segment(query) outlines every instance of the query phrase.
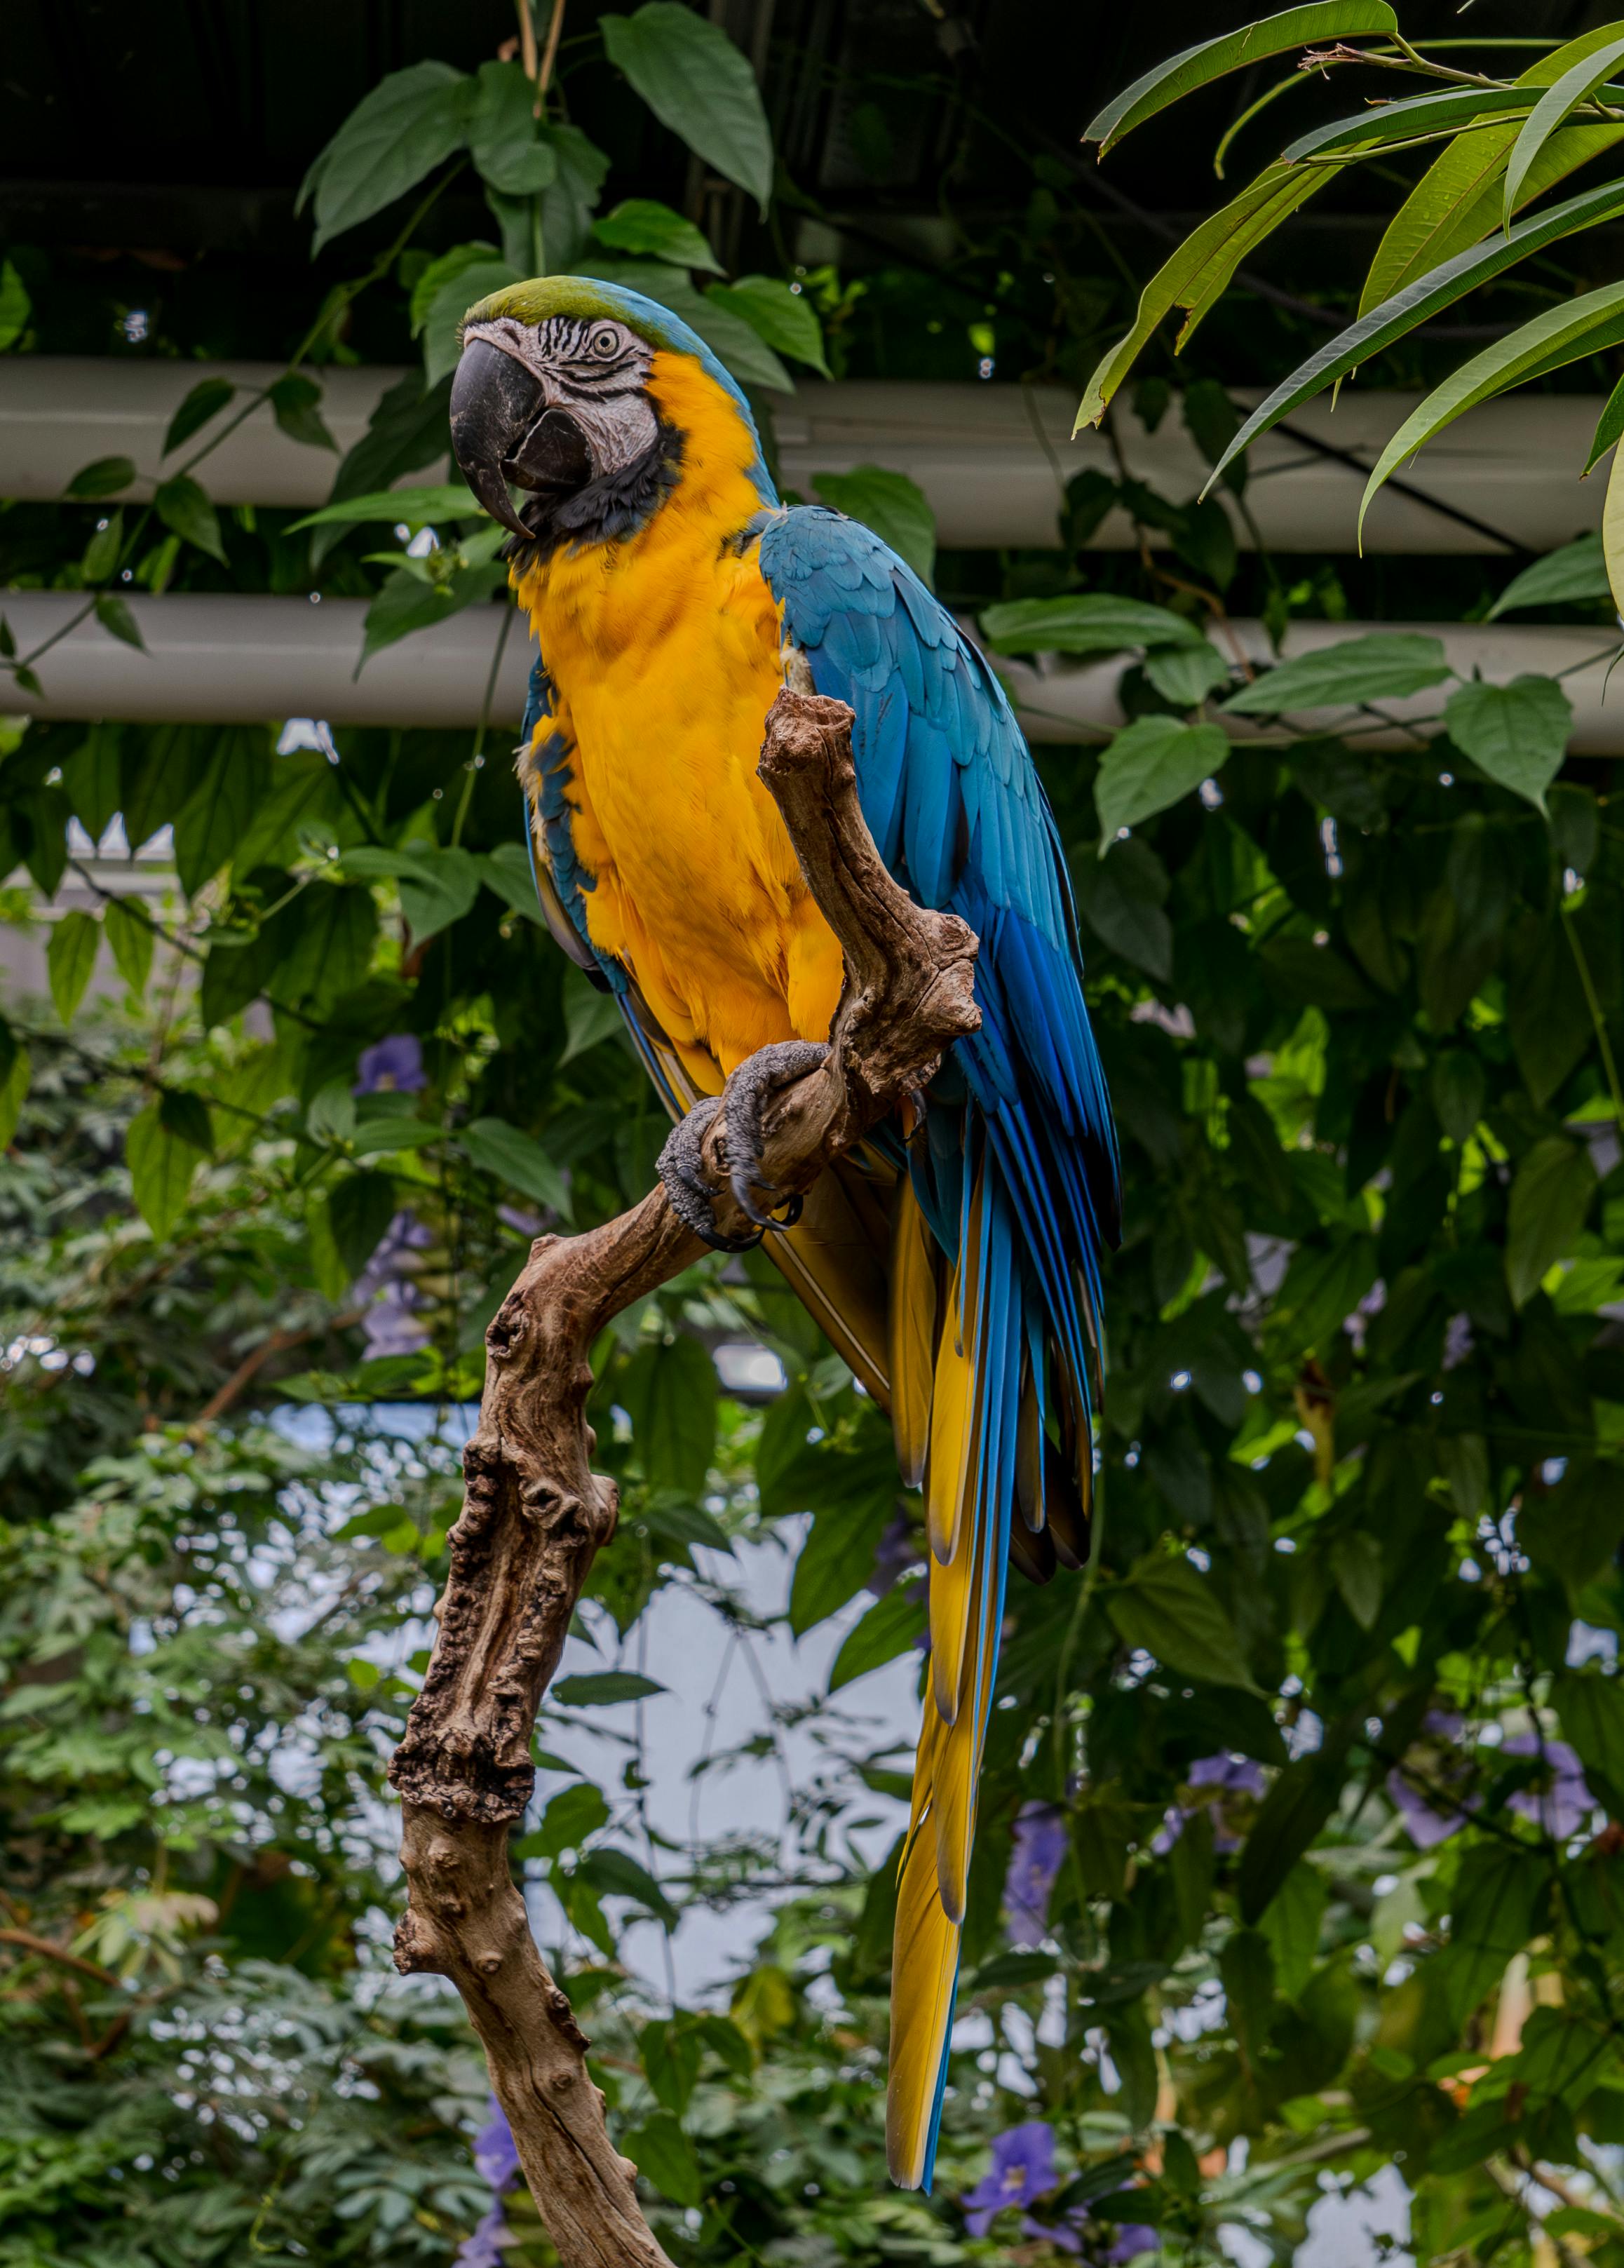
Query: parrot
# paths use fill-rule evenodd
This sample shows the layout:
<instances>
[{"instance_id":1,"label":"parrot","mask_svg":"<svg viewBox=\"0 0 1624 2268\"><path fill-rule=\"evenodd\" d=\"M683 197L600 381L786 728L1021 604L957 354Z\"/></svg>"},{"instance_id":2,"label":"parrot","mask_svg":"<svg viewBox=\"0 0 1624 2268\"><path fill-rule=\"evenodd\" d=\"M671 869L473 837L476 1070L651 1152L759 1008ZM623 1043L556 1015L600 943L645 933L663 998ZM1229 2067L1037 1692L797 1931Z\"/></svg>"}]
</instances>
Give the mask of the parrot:
<instances>
[{"instance_id":1,"label":"parrot","mask_svg":"<svg viewBox=\"0 0 1624 2268\"><path fill-rule=\"evenodd\" d=\"M553 276L503 287L467 313L449 406L454 456L475 497L507 530L510 582L539 645L518 757L541 910L561 948L619 1004L629 1035L675 1124L659 1172L681 1218L724 1249L697 1169L697 1138L755 1059L783 1076L816 1061L841 995L842 958L756 768L768 708L783 686L849 703L860 809L886 867L918 904L956 913L976 932L979 1030L954 1042L922 1097L824 1170L798 1211L758 1212L772 1257L893 1428L902 1482L924 1495L929 1637L911 1808L897 1879L886 2116L887 2166L899 2186L930 2190L942 2114L980 1771L995 1693L1008 1565L1040 1583L1086 1560L1103 1376L1102 1254L1120 1241L1121 1167L1109 1096L1084 998L1075 908L1055 822L1002 683L930 589L874 532L833 510L780 502L746 395L696 331L641 291L588 276ZM748 1112L727 1120L735 1188L748 1189Z\"/></svg>"}]
</instances>

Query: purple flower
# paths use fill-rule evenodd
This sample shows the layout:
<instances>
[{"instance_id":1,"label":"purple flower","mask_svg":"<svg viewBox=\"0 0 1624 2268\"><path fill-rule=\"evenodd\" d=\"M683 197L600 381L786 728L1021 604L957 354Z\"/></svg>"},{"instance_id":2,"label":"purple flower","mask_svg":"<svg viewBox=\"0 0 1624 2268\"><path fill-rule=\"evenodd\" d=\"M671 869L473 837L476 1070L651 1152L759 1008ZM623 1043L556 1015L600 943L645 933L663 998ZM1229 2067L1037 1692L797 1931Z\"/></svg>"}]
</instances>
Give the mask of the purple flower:
<instances>
[{"instance_id":1,"label":"purple flower","mask_svg":"<svg viewBox=\"0 0 1624 2268\"><path fill-rule=\"evenodd\" d=\"M1160 2239L1156 2230L1146 2224L1124 2223L1119 2225L1115 2242L1101 2256L1101 2260L1114 2268L1146 2252L1159 2250Z\"/></svg>"},{"instance_id":2,"label":"purple flower","mask_svg":"<svg viewBox=\"0 0 1624 2268\"><path fill-rule=\"evenodd\" d=\"M503 2242L508 2233L503 2209L499 2198L481 2219L472 2234L463 2242L454 2257L453 2268L505 2268Z\"/></svg>"},{"instance_id":3,"label":"purple flower","mask_svg":"<svg viewBox=\"0 0 1624 2268\"><path fill-rule=\"evenodd\" d=\"M1261 1766L1252 1759L1222 1752L1193 1762L1185 1784L1193 1791L1213 1791L1197 1801L1176 1803L1169 1808L1150 1847L1155 1855L1165 1855L1179 1838L1186 1823L1204 1803L1212 1815L1214 1849L1220 1853L1236 1851L1244 1839L1226 1814L1225 1797L1257 1800L1264 1793L1265 1778Z\"/></svg>"},{"instance_id":4,"label":"purple flower","mask_svg":"<svg viewBox=\"0 0 1624 2268\"><path fill-rule=\"evenodd\" d=\"M1378 1278L1343 1322L1341 1329L1351 1339L1356 1354L1363 1356L1368 1327L1371 1320L1382 1312L1386 1303L1387 1291L1384 1279Z\"/></svg>"},{"instance_id":5,"label":"purple flower","mask_svg":"<svg viewBox=\"0 0 1624 2268\"><path fill-rule=\"evenodd\" d=\"M1399 1767L1388 1773L1386 1790L1416 1848L1429 1851L1459 1831L1481 1800L1468 1786L1472 1763L1456 1749L1464 1724L1457 1712L1432 1710L1423 1718L1422 1732L1434 1746L1422 1745L1418 1774L1429 1783L1428 1794L1423 1795ZM1440 1804L1431 1793L1435 1788L1454 1802Z\"/></svg>"},{"instance_id":6,"label":"purple flower","mask_svg":"<svg viewBox=\"0 0 1624 2268\"><path fill-rule=\"evenodd\" d=\"M351 1091L357 1096L384 1091L417 1093L427 1086L420 1041L414 1035L401 1034L388 1036L361 1052L357 1065L358 1077Z\"/></svg>"},{"instance_id":7,"label":"purple flower","mask_svg":"<svg viewBox=\"0 0 1624 2268\"><path fill-rule=\"evenodd\" d=\"M433 1244L433 1233L408 1208L395 1214L355 1285L352 1295L363 1308L362 1329L369 1359L415 1352L430 1343L430 1332L415 1317L422 1296L411 1278L415 1254Z\"/></svg>"},{"instance_id":8,"label":"purple flower","mask_svg":"<svg viewBox=\"0 0 1624 2268\"><path fill-rule=\"evenodd\" d=\"M1596 1802L1587 1786L1579 1757L1569 1744L1559 1740L1544 1741L1533 1731L1505 1740L1501 1752L1506 1756L1539 1758L1546 1768L1544 1786L1521 1788L1508 1798L1508 1808L1533 1822L1555 1840L1567 1841L1585 1823Z\"/></svg>"},{"instance_id":9,"label":"purple flower","mask_svg":"<svg viewBox=\"0 0 1624 2268\"><path fill-rule=\"evenodd\" d=\"M1467 1359L1474 1350L1474 1340L1469 1318L1463 1313L1457 1313L1449 1319L1446 1328L1441 1366L1445 1373L1459 1366Z\"/></svg>"},{"instance_id":10,"label":"purple flower","mask_svg":"<svg viewBox=\"0 0 1624 2268\"><path fill-rule=\"evenodd\" d=\"M481 2176L498 2196L514 2183L520 2175L520 2162L509 2122L494 2093L489 2098L489 2120L475 2138L473 2146L474 2163Z\"/></svg>"},{"instance_id":11,"label":"purple flower","mask_svg":"<svg viewBox=\"0 0 1624 2268\"><path fill-rule=\"evenodd\" d=\"M1030 2121L1008 2130L993 2139L991 2168L977 2186L960 2198L969 2235L979 2237L986 2235L998 2214L1010 2206L1025 2205L1057 2187L1053 2128L1045 2121Z\"/></svg>"},{"instance_id":12,"label":"purple flower","mask_svg":"<svg viewBox=\"0 0 1624 2268\"><path fill-rule=\"evenodd\" d=\"M1015 1821L1012 1848L1003 1895L1011 1942L1020 1947L1035 1948L1047 1933L1047 1911L1054 1885L1067 1852L1068 1837L1063 1813L1054 1805L1036 1801L1024 1804Z\"/></svg>"}]
</instances>

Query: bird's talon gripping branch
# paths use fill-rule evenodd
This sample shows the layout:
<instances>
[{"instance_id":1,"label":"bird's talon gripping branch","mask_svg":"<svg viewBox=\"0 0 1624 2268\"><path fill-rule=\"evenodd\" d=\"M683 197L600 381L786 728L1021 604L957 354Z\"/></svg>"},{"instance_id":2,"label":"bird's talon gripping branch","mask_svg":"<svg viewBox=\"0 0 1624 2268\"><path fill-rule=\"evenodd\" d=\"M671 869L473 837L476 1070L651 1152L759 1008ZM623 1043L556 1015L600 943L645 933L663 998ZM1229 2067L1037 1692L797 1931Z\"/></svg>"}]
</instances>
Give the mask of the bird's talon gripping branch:
<instances>
[{"instance_id":1,"label":"bird's talon gripping branch","mask_svg":"<svg viewBox=\"0 0 1624 2268\"><path fill-rule=\"evenodd\" d=\"M758 1208L756 1193L770 1200L782 1196L779 1188L761 1176L765 1110L771 1095L823 1064L828 1055L827 1043L792 1041L765 1045L739 1064L727 1082L722 1101L730 1187L742 1211L762 1231L783 1232L799 1217L800 1201L797 1196L787 1219L775 1219L771 1211Z\"/></svg>"},{"instance_id":2,"label":"bird's talon gripping branch","mask_svg":"<svg viewBox=\"0 0 1624 2268\"><path fill-rule=\"evenodd\" d=\"M657 1169L674 1212L686 1226L714 1250L734 1254L757 1248L768 1224L763 1221L753 1236L731 1237L722 1232L716 1222L712 1195L705 1168L702 1146L717 1115L724 1108L724 1098L702 1098L673 1128L659 1154ZM750 1219L761 1222L761 1217L746 1205Z\"/></svg>"}]
</instances>

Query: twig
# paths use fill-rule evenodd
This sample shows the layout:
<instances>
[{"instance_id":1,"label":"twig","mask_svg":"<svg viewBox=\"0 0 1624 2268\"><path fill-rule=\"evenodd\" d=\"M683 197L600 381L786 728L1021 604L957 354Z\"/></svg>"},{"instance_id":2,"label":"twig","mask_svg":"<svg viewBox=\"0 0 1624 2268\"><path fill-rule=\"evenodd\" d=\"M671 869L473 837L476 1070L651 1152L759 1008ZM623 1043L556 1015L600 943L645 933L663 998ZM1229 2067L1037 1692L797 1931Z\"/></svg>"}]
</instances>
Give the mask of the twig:
<instances>
[{"instance_id":1,"label":"twig","mask_svg":"<svg viewBox=\"0 0 1624 2268\"><path fill-rule=\"evenodd\" d=\"M361 1320L359 1311L334 1317L320 1324L295 1329L277 1329L254 1348L206 1403L187 1430L187 1440L200 1440L207 1428L235 1403L267 1361L276 1355L318 1336L353 1326Z\"/></svg>"},{"instance_id":2,"label":"twig","mask_svg":"<svg viewBox=\"0 0 1624 2268\"><path fill-rule=\"evenodd\" d=\"M573 1610L597 1553L615 1532L617 1490L590 1469L595 1438L585 1418L593 1341L614 1316L699 1258L704 1248L660 1188L621 1218L572 1239L542 1236L487 1333L489 1363L479 1428L464 1453L465 1507L449 1538L451 1565L433 1656L389 1773L402 1799L409 1904L396 1933L396 1967L448 1976L467 2004L540 2213L564 2268L670 2268L636 2199L633 2166L614 2149L584 2058L589 2043L535 1947L509 1857L508 1837L533 1793L531 1742L537 1707L561 1656ZM775 800L813 896L845 953L846 986L823 1058L769 1091L762 1106L758 1182L777 1201L810 1187L825 1164L931 1076L946 1046L980 1024L972 993L976 939L956 917L916 907L887 874L860 813L850 746L851 711L841 703L783 691L769 713L760 775ZM724 1112L706 1130L700 1164L724 1234L750 1226L730 1186Z\"/></svg>"},{"instance_id":3,"label":"twig","mask_svg":"<svg viewBox=\"0 0 1624 2268\"><path fill-rule=\"evenodd\" d=\"M123 1981L113 1972L25 1929L0 1926L0 1943L10 1944L83 1975L93 1981L115 1989L122 1989Z\"/></svg>"}]
</instances>

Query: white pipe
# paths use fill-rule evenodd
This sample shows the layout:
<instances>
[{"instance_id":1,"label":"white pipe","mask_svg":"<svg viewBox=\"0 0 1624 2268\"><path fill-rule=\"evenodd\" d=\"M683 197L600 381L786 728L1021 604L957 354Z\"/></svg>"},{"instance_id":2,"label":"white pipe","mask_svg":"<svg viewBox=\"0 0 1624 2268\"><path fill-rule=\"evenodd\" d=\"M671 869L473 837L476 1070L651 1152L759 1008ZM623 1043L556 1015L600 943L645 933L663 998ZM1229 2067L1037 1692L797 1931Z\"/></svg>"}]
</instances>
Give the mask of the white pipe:
<instances>
[{"instance_id":1,"label":"white pipe","mask_svg":"<svg viewBox=\"0 0 1624 2268\"><path fill-rule=\"evenodd\" d=\"M91 621L77 627L36 665L43 695L6 694L17 711L48 718L230 723L309 716L333 723L470 727L477 721L504 615L498 606L478 605L381 651L356 674L366 601L246 595L173 593L128 600L148 650L136 652ZM1289 657L1385 629L1437 636L1455 671L1503 683L1523 673L1560 674L1575 710L1574 753L1624 755L1624 675L1605 700L1606 674L1618 642L1602 630L1528 627L1304 622L1292 626L1283 649ZM1077 665L1056 657L999 661L1031 740L1062 742L1097 737L1124 721L1116 690L1127 657ZM84 604L77 593L11 593L0 600L22 652L61 629ZM512 725L520 718L534 651L522 624L515 622L505 643L491 709L493 722ZM1260 622L1240 620L1218 635L1219 651L1265 662L1271 652ZM1447 687L1378 705L1383 716L1400 720L1437 717ZM1409 736L1396 729L1360 735L1361 745L1402 745ZM1254 721L1220 718L1238 739L1261 729Z\"/></svg>"},{"instance_id":2,"label":"white pipe","mask_svg":"<svg viewBox=\"0 0 1624 2268\"><path fill-rule=\"evenodd\" d=\"M1084 468L1116 470L1108 444L1096 432L1071 440L1076 400L1070 389L1022 386L807 381L774 409L784 484L815 501L815 475L874 462L911 475L933 505L942 544L958 548L1054 547L1063 482ZM160 473L163 435L180 401L205 375L261 387L278 374L274 365L14 356L0 357L0 495L36 501L58 497L73 475L92 459L123 453L137 464L143 497ZM1401 477L1532 551L1552 549L1600 521L1601 484L1577 481L1600 398L1514 395L1474 411L1429 447ZM1268 545L1282 551L1352 551L1363 474L1277 431L1253 447L1247 503ZM313 507L327 497L336 461L328 452L290 441L261 409L199 467L198 476L216 501ZM1369 464L1418 396L1345 387L1334 409L1326 395L1293 416L1290 425ZM1127 468L1178 502L1198 491L1207 472L1174 405L1149 434L1122 401L1113 413ZM1389 487L1377 501L1366 526L1366 549L1373 553L1494 552L1493 540ZM342 450L358 438L381 393L405 372L378 366L320 370L324 416ZM1134 548L1137 538L1126 517L1114 512L1091 540L1101 548ZM1252 534L1231 505L1238 542L1249 547Z\"/></svg>"}]
</instances>

